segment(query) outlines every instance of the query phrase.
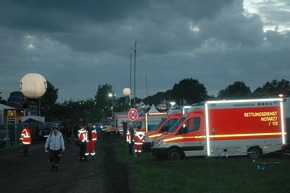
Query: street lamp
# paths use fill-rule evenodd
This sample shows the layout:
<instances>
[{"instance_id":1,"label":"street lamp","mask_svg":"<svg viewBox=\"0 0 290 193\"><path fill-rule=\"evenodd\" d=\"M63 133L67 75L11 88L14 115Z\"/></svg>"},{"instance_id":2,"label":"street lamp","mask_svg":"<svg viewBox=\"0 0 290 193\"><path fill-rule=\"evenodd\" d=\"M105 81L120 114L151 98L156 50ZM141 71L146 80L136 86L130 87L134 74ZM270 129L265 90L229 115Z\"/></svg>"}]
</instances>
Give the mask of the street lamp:
<instances>
[{"instance_id":1,"label":"street lamp","mask_svg":"<svg viewBox=\"0 0 290 193\"><path fill-rule=\"evenodd\" d=\"M114 98L115 94L111 93L110 92L108 96L112 98L112 109L111 107L112 111L112 120L113 118L113 114L114 102Z\"/></svg>"},{"instance_id":2,"label":"street lamp","mask_svg":"<svg viewBox=\"0 0 290 193\"><path fill-rule=\"evenodd\" d=\"M171 101L170 104L171 106L175 106L176 102L175 101Z\"/></svg>"},{"instance_id":3,"label":"street lamp","mask_svg":"<svg viewBox=\"0 0 290 193\"><path fill-rule=\"evenodd\" d=\"M170 104L170 109L173 109L175 107L176 103L175 101L171 101Z\"/></svg>"},{"instance_id":4,"label":"street lamp","mask_svg":"<svg viewBox=\"0 0 290 193\"><path fill-rule=\"evenodd\" d=\"M123 90L123 94L125 97L129 97L129 105L131 109L131 89L129 88L124 88ZM126 107L126 109L127 109L127 108Z\"/></svg>"},{"instance_id":5,"label":"street lamp","mask_svg":"<svg viewBox=\"0 0 290 193\"><path fill-rule=\"evenodd\" d=\"M124 88L123 90L123 94L125 97L125 104L127 105L126 101L126 97L129 97L129 101L128 105L129 103L129 108L131 108L131 89L129 88ZM126 143L127 129L128 125L126 121L124 121L123 124L123 135L124 143ZM127 111L127 106L126 109Z\"/></svg>"},{"instance_id":6,"label":"street lamp","mask_svg":"<svg viewBox=\"0 0 290 193\"><path fill-rule=\"evenodd\" d=\"M135 152L135 148L134 139L133 141L135 134L135 130L133 126L132 131L129 131L130 134L128 135L131 135L131 143L129 148L129 152L130 152L130 148L132 148L131 151L132 149L132 153L136 159L137 156ZM130 101L129 106L130 104L130 108L132 107L131 102L131 89L129 88L124 88L123 90L123 94L124 96L128 96ZM123 128L124 134L123 132L124 136L124 142L127 140L125 140L127 133L127 122L125 125L126 127ZM135 107L135 100L134 102L134 109ZM135 96L135 91L134 93L134 98Z\"/></svg>"},{"instance_id":7,"label":"street lamp","mask_svg":"<svg viewBox=\"0 0 290 193\"><path fill-rule=\"evenodd\" d=\"M84 114L83 105L84 107L84 103L85 102L81 101L79 103L79 121L82 122L83 122L85 117Z\"/></svg>"}]
</instances>

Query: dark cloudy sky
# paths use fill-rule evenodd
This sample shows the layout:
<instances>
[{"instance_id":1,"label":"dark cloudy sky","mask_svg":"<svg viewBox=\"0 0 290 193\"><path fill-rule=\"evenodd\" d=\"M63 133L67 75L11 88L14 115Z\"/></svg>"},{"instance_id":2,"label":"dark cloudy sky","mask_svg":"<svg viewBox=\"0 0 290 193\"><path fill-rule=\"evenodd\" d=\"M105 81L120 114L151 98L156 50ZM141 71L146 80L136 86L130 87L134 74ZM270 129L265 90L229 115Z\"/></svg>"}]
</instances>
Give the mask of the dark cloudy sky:
<instances>
[{"instance_id":1,"label":"dark cloudy sky","mask_svg":"<svg viewBox=\"0 0 290 193\"><path fill-rule=\"evenodd\" d=\"M242 81L253 90L269 81L285 79L290 80L290 0L222 0L50 0L0 0L0 90L2 98L7 99L11 91L19 91L19 82L24 75L32 72L41 74L59 90L59 100L84 100L95 96L98 85L111 83L118 97L122 96L122 90L130 85L130 55L136 40L136 96L142 98L155 93L172 89L173 85L186 78L196 79L207 88L208 94L217 96L218 91L237 81ZM134 57L132 57L132 68L134 63Z\"/></svg>"}]
</instances>

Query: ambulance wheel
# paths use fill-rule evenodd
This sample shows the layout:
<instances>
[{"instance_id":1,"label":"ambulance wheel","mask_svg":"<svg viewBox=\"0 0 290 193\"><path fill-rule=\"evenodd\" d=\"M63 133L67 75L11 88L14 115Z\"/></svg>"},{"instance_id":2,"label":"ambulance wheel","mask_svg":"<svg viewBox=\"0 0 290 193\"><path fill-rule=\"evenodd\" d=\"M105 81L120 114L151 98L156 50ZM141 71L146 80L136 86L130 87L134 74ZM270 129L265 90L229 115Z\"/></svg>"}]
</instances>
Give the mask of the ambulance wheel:
<instances>
[{"instance_id":1,"label":"ambulance wheel","mask_svg":"<svg viewBox=\"0 0 290 193\"><path fill-rule=\"evenodd\" d=\"M182 160L184 157L184 155L182 151L178 148L173 148L169 149L169 150L167 154L167 159L170 160Z\"/></svg>"},{"instance_id":2,"label":"ambulance wheel","mask_svg":"<svg viewBox=\"0 0 290 193\"><path fill-rule=\"evenodd\" d=\"M248 154L250 158L255 159L262 157L262 153L263 154L261 149L260 148L260 147L255 146L257 147L252 147L248 149Z\"/></svg>"}]
</instances>

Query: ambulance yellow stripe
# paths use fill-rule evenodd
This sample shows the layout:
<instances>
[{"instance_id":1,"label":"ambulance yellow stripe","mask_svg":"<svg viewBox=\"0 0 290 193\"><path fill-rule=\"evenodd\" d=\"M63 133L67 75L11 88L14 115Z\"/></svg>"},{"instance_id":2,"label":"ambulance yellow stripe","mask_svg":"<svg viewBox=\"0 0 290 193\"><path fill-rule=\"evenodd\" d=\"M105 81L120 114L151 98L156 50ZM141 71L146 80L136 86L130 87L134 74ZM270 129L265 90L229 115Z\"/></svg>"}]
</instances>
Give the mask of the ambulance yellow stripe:
<instances>
[{"instance_id":1,"label":"ambulance yellow stripe","mask_svg":"<svg viewBox=\"0 0 290 193\"><path fill-rule=\"evenodd\" d=\"M273 133L256 133L240 134L235 134L219 135L210 135L209 138L230 138L241 137L245 137L262 136L277 136L286 135L286 133L279 132L275 132ZM164 142L175 141L175 140L188 139L195 139L206 138L206 136L193 136L183 137L179 136L181 137L176 137L165 139Z\"/></svg>"}]
</instances>

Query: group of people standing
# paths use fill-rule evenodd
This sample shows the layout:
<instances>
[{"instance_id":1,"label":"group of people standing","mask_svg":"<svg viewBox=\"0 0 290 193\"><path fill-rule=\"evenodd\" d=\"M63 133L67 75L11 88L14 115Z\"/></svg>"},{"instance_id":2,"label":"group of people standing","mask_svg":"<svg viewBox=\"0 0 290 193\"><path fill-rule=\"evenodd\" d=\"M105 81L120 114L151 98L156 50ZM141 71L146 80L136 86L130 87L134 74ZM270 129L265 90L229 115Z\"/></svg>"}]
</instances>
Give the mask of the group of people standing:
<instances>
[{"instance_id":1,"label":"group of people standing","mask_svg":"<svg viewBox=\"0 0 290 193\"><path fill-rule=\"evenodd\" d=\"M98 133L94 127L92 123L86 123L79 126L74 127L74 135L76 144L80 147L79 156L79 161L88 161L89 155L93 161L95 158L95 145L98 138ZM56 125L48 136L45 142L44 148L45 152L49 152L49 159L51 166L51 171L58 171L59 164L60 162L61 154L64 154L65 148L65 144L64 137L62 133ZM21 133L20 137L21 143L23 147L23 156L26 157L28 156L28 146L32 144L30 128L26 124Z\"/></svg>"},{"instance_id":2,"label":"group of people standing","mask_svg":"<svg viewBox=\"0 0 290 193\"><path fill-rule=\"evenodd\" d=\"M80 147L79 156L79 161L88 161L88 157L91 156L91 159L94 160L95 158L95 145L98 138L98 134L95 128L94 129L92 123L88 123L86 124L82 124L81 128L76 132L76 128L75 131L75 140L76 144Z\"/></svg>"},{"instance_id":3,"label":"group of people standing","mask_svg":"<svg viewBox=\"0 0 290 193\"><path fill-rule=\"evenodd\" d=\"M49 152L49 160L51 164L51 171L56 171L58 170L61 154L62 153L64 153L65 149L65 145L63 136L58 127L54 127L51 132L47 138L45 142L44 148L45 152ZM32 142L31 133L30 129L28 125L25 125L24 128L21 133L20 136L19 140L20 140L23 147L23 156L26 157L28 156L28 148L31 144Z\"/></svg>"}]
</instances>

